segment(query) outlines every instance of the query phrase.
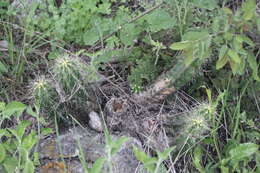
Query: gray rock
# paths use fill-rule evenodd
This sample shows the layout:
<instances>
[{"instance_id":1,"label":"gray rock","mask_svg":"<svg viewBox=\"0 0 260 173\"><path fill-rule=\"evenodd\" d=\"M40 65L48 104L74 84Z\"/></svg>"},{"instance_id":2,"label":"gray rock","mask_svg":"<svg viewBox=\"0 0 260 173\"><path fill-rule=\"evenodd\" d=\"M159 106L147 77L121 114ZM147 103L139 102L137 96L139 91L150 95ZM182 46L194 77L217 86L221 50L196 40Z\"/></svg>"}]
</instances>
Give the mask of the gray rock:
<instances>
[{"instance_id":1,"label":"gray rock","mask_svg":"<svg viewBox=\"0 0 260 173\"><path fill-rule=\"evenodd\" d=\"M90 118L89 122L89 126L93 129L99 132L102 132L103 130L102 122L100 117L98 113L97 115L97 113L93 111L89 113L89 118Z\"/></svg>"},{"instance_id":2,"label":"gray rock","mask_svg":"<svg viewBox=\"0 0 260 173\"><path fill-rule=\"evenodd\" d=\"M15 8L26 9L30 8L31 5L35 2L39 3L44 1L42 0L14 0L11 5Z\"/></svg>"},{"instance_id":3,"label":"gray rock","mask_svg":"<svg viewBox=\"0 0 260 173\"><path fill-rule=\"evenodd\" d=\"M106 151L105 138L104 134L102 134L92 131L80 128L74 128L76 129L71 129L71 131L65 134L61 135L55 139L46 139L40 142L38 150L40 159L49 160L50 162L54 162L58 160L62 157L68 160L72 158L78 158L80 155L80 146L84 154L85 159L88 163L86 164L89 166L99 158L102 157L106 157ZM130 173L137 172L135 173L143 172L143 168L135 157L133 151L133 146L137 147L142 150L142 146L140 141L132 137L129 137L129 140L123 144L117 153L111 158L113 169L113 173ZM73 166L70 161L69 165L71 172L80 173L84 173L83 168L79 160L74 160ZM111 135L112 140L116 140L120 138L120 136ZM107 169L106 165L104 167L104 173ZM62 154L59 151L59 147L61 148ZM46 172L46 170L42 171L41 170L38 172Z\"/></svg>"}]
</instances>

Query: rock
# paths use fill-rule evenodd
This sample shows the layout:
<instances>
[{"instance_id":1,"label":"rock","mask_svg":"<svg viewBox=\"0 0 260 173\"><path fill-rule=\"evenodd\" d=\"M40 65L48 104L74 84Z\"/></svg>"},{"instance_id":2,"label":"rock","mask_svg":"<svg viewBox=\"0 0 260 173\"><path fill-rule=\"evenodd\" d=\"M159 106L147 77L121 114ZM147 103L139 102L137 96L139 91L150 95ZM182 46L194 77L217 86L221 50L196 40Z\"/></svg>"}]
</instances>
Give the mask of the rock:
<instances>
[{"instance_id":1,"label":"rock","mask_svg":"<svg viewBox=\"0 0 260 173\"><path fill-rule=\"evenodd\" d=\"M78 158L80 156L80 152L79 143L84 154L85 159L88 163L86 164L89 166L99 158L102 157L106 157L106 149L105 138L104 134L98 133L90 130L79 128L74 128L69 132L65 134L61 135L55 139L47 139L40 141L39 148L38 146L39 158L41 160L47 160L50 161L43 165L38 172L45 172L49 169L54 169L53 166L57 170L65 168L61 164L57 164L57 160L58 160L62 157L70 162L65 165L71 169L71 173L84 173L83 168ZM138 160L135 158L132 147L134 146L142 150L142 146L140 141L132 137L127 137L130 139L125 143L124 143L116 154L111 159L113 167L113 173L125 173L142 172L143 169ZM121 136L112 135L112 140L118 140ZM104 166L103 169L107 171L107 166ZM59 144L61 149L62 155L59 151ZM71 160L75 162L71 166Z\"/></svg>"},{"instance_id":2,"label":"rock","mask_svg":"<svg viewBox=\"0 0 260 173\"><path fill-rule=\"evenodd\" d=\"M102 132L103 130L102 122L100 116L95 112L93 111L89 113L89 118L90 118L89 122L89 126L94 130L99 131L97 132Z\"/></svg>"},{"instance_id":3,"label":"rock","mask_svg":"<svg viewBox=\"0 0 260 173\"><path fill-rule=\"evenodd\" d=\"M15 8L26 9L28 9L32 4L36 2L37 3L42 3L42 0L14 0L11 5Z\"/></svg>"},{"instance_id":4,"label":"rock","mask_svg":"<svg viewBox=\"0 0 260 173\"><path fill-rule=\"evenodd\" d=\"M8 42L5 40L0 40L0 51L8 51Z\"/></svg>"}]
</instances>

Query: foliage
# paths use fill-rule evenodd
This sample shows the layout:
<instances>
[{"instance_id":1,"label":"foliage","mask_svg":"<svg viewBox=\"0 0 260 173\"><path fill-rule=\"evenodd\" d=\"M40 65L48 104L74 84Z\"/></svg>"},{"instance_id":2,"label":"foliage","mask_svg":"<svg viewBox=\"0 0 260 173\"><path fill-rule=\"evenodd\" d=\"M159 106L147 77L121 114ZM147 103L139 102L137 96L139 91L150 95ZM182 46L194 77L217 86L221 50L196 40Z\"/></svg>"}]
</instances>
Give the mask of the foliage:
<instances>
[{"instance_id":1,"label":"foliage","mask_svg":"<svg viewBox=\"0 0 260 173\"><path fill-rule=\"evenodd\" d=\"M37 143L42 134L44 136L51 132L50 129L44 128L40 129L38 133L34 130L28 131L31 122L26 120L22 120L15 128L0 128L0 141L1 139L0 148L0 168L1 172L7 173L20 172L30 173L34 173L35 167L38 163L37 158L33 158L38 153L34 153L34 155L32 158L32 154L34 147ZM27 112L37 119L41 125L45 120L40 119L38 113L32 111L31 107L27 107L27 106L20 102L13 101L5 105L5 103L1 101L1 113L0 122L2 122L7 118L10 119L12 115L19 119L22 115L22 114L27 108ZM0 123L0 127L2 124Z\"/></svg>"},{"instance_id":2,"label":"foliage","mask_svg":"<svg viewBox=\"0 0 260 173\"><path fill-rule=\"evenodd\" d=\"M162 173L166 172L166 169L162 163L163 163L163 161L167 159L172 151L176 148L175 147L171 147L166 149L165 151L161 152L157 151L157 157L152 157L146 154L146 153L135 147L134 149L134 153L137 159L143 163L145 168L151 173Z\"/></svg>"},{"instance_id":3,"label":"foliage","mask_svg":"<svg viewBox=\"0 0 260 173\"><path fill-rule=\"evenodd\" d=\"M212 30L215 35L214 42L217 46L219 51L219 57L216 66L217 69L221 69L223 67L229 62L230 66L232 70L233 74L240 74L240 75L244 74L246 66L249 66L252 71L252 75L255 80L260 81L258 74L258 67L256 58L253 53L255 46L254 42L246 35L246 31L247 32L253 29L256 25L259 16L257 16L255 11L256 5L255 0L249 0L242 4L242 9L238 9L234 14L230 9L226 7L219 11L220 14L213 19Z\"/></svg>"}]
</instances>

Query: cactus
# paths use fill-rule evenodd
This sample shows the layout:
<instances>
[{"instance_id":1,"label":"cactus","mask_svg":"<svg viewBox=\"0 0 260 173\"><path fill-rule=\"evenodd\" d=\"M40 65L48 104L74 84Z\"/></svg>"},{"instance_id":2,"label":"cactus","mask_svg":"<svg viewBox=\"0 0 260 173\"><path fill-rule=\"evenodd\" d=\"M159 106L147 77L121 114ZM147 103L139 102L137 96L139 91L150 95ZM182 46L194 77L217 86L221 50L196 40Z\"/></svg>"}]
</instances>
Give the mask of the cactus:
<instances>
[{"instance_id":1,"label":"cactus","mask_svg":"<svg viewBox=\"0 0 260 173\"><path fill-rule=\"evenodd\" d=\"M182 54L175 58L177 59L175 65L169 70L158 77L157 79L147 90L140 93L134 96L139 100L148 100L161 101L165 99L166 97L182 87L193 79L199 72L200 67L203 63L204 61L200 59L198 59L190 65L188 67L185 63L184 55Z\"/></svg>"},{"instance_id":2,"label":"cactus","mask_svg":"<svg viewBox=\"0 0 260 173\"><path fill-rule=\"evenodd\" d=\"M35 103L36 103L41 107L47 107L55 105L54 103L56 102L55 99L56 97L57 99L57 92L56 94L55 89L52 85L52 84L51 80L45 77L45 76L41 76L37 78L31 83L30 89L30 93L33 98Z\"/></svg>"}]
</instances>

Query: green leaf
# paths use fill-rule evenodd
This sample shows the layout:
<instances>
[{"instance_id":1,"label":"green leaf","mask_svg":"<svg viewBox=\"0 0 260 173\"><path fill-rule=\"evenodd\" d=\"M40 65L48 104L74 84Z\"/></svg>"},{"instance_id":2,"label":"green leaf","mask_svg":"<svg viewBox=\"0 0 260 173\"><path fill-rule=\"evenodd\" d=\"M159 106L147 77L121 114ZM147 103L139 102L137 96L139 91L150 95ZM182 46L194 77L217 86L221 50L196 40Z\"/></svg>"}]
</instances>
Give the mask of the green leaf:
<instances>
[{"instance_id":1,"label":"green leaf","mask_svg":"<svg viewBox=\"0 0 260 173\"><path fill-rule=\"evenodd\" d=\"M220 49L219 54L219 59L222 59L226 54L228 49L227 45L223 45Z\"/></svg>"},{"instance_id":2,"label":"green leaf","mask_svg":"<svg viewBox=\"0 0 260 173\"><path fill-rule=\"evenodd\" d=\"M176 23L176 19L175 18L170 16L170 14L163 9L159 9L155 10L149 14L143 17L143 20L146 20L149 25L151 32L157 32L163 29L168 29L174 27ZM130 29L129 31L131 31Z\"/></svg>"},{"instance_id":3,"label":"green leaf","mask_svg":"<svg viewBox=\"0 0 260 173\"><path fill-rule=\"evenodd\" d=\"M112 142L111 149L111 155L112 155L116 154L122 145L124 143L129 140L127 137L121 137L114 142Z\"/></svg>"},{"instance_id":4,"label":"green leaf","mask_svg":"<svg viewBox=\"0 0 260 173\"><path fill-rule=\"evenodd\" d=\"M223 12L228 15L233 15L233 13L231 9L227 7L223 7L225 8L222 8Z\"/></svg>"},{"instance_id":5,"label":"green leaf","mask_svg":"<svg viewBox=\"0 0 260 173\"><path fill-rule=\"evenodd\" d=\"M145 167L148 171L153 172L155 171L155 165L157 161L157 159L152 157L149 157L146 153L135 147L134 148L134 153L137 159L143 163Z\"/></svg>"},{"instance_id":6,"label":"green leaf","mask_svg":"<svg viewBox=\"0 0 260 173\"><path fill-rule=\"evenodd\" d=\"M102 170L103 165L106 159L102 157L101 157L97 159L93 165L91 169L90 173L100 173Z\"/></svg>"},{"instance_id":7,"label":"green leaf","mask_svg":"<svg viewBox=\"0 0 260 173\"><path fill-rule=\"evenodd\" d=\"M192 47L191 48L187 48L187 51L185 48L184 53L185 57L184 62L187 68L190 64L191 65L195 58L194 57L194 51Z\"/></svg>"},{"instance_id":8,"label":"green leaf","mask_svg":"<svg viewBox=\"0 0 260 173\"><path fill-rule=\"evenodd\" d=\"M241 61L239 56L235 50L229 49L227 53L229 56L234 62L239 64Z\"/></svg>"},{"instance_id":9,"label":"green leaf","mask_svg":"<svg viewBox=\"0 0 260 173\"><path fill-rule=\"evenodd\" d=\"M5 149L1 143L0 146L0 163L4 160L6 156L6 152Z\"/></svg>"},{"instance_id":10,"label":"green leaf","mask_svg":"<svg viewBox=\"0 0 260 173\"><path fill-rule=\"evenodd\" d=\"M242 44L239 40L235 39L233 39L233 44L232 44L235 51L238 52L242 49Z\"/></svg>"},{"instance_id":11,"label":"green leaf","mask_svg":"<svg viewBox=\"0 0 260 173\"><path fill-rule=\"evenodd\" d=\"M216 69L218 70L225 66L228 61L228 57L226 56L221 57L223 58L219 58L216 64Z\"/></svg>"},{"instance_id":12,"label":"green leaf","mask_svg":"<svg viewBox=\"0 0 260 173\"><path fill-rule=\"evenodd\" d=\"M21 122L16 128L17 133L20 138L22 138L24 134L26 129L31 123L30 121L25 120Z\"/></svg>"},{"instance_id":13,"label":"green leaf","mask_svg":"<svg viewBox=\"0 0 260 173\"><path fill-rule=\"evenodd\" d=\"M243 19L248 20L252 19L255 14L256 8L256 1L254 0L249 0L245 1L242 5L242 10L244 14L243 15Z\"/></svg>"},{"instance_id":14,"label":"green leaf","mask_svg":"<svg viewBox=\"0 0 260 173\"><path fill-rule=\"evenodd\" d=\"M96 28L94 27L92 28L86 32L82 34L83 39L85 44L88 45L92 45L99 40L99 34Z\"/></svg>"},{"instance_id":15,"label":"green leaf","mask_svg":"<svg viewBox=\"0 0 260 173\"><path fill-rule=\"evenodd\" d=\"M232 161L235 162L241 161L249 157L257 152L259 147L257 144L251 143L242 143L244 144L240 144L234 148L233 148L229 151L229 155L230 155Z\"/></svg>"},{"instance_id":16,"label":"green leaf","mask_svg":"<svg viewBox=\"0 0 260 173\"><path fill-rule=\"evenodd\" d=\"M256 57L251 53L249 53L247 57L247 62L248 60L249 65L253 72L253 77L256 81L260 81L260 79L258 75L258 64L256 60Z\"/></svg>"},{"instance_id":17,"label":"green leaf","mask_svg":"<svg viewBox=\"0 0 260 173\"><path fill-rule=\"evenodd\" d=\"M183 41L195 41L202 40L206 39L210 36L207 30L203 29L204 30L194 31L190 31L184 34L182 38Z\"/></svg>"},{"instance_id":18,"label":"green leaf","mask_svg":"<svg viewBox=\"0 0 260 173\"><path fill-rule=\"evenodd\" d=\"M18 163L18 160L16 158L12 157L8 157L4 160L3 165L3 166L6 172L9 173L14 173Z\"/></svg>"},{"instance_id":19,"label":"green leaf","mask_svg":"<svg viewBox=\"0 0 260 173\"><path fill-rule=\"evenodd\" d=\"M30 122L28 121L23 121L15 128L17 129L9 129L11 128L7 129L17 138L19 142L23 142L21 141L23 136L26 129L30 124Z\"/></svg>"},{"instance_id":20,"label":"green leaf","mask_svg":"<svg viewBox=\"0 0 260 173\"><path fill-rule=\"evenodd\" d=\"M111 8L110 10L111 3L105 2L107 3L103 3L99 4L97 11L98 12L104 14L110 14L111 12Z\"/></svg>"},{"instance_id":21,"label":"green leaf","mask_svg":"<svg viewBox=\"0 0 260 173\"><path fill-rule=\"evenodd\" d=\"M142 31L141 28L136 25L132 23L130 24L125 25L121 31L120 32L120 39L125 46L128 46L134 44L134 40L137 39L138 36L141 32Z\"/></svg>"},{"instance_id":22,"label":"green leaf","mask_svg":"<svg viewBox=\"0 0 260 173\"><path fill-rule=\"evenodd\" d=\"M208 10L212 10L218 7L217 1L215 0L193 0L192 2L194 6L198 7L199 8L207 9Z\"/></svg>"},{"instance_id":23,"label":"green leaf","mask_svg":"<svg viewBox=\"0 0 260 173\"><path fill-rule=\"evenodd\" d=\"M13 114L17 113L19 117L26 108L26 104L25 106L23 103L15 101L13 101L6 105L5 109L2 113L4 116L4 118L8 118L9 119Z\"/></svg>"},{"instance_id":24,"label":"green leaf","mask_svg":"<svg viewBox=\"0 0 260 173\"><path fill-rule=\"evenodd\" d=\"M27 136L26 135L22 141L22 147L29 151L30 151L37 142L38 140L38 138L35 131L33 129L30 134Z\"/></svg>"},{"instance_id":25,"label":"green leaf","mask_svg":"<svg viewBox=\"0 0 260 173\"><path fill-rule=\"evenodd\" d=\"M41 135L46 136L53 133L53 132L52 128L42 128L41 131Z\"/></svg>"},{"instance_id":26,"label":"green leaf","mask_svg":"<svg viewBox=\"0 0 260 173\"><path fill-rule=\"evenodd\" d=\"M28 159L27 158L23 172L24 173L34 173L35 166L34 165L32 161Z\"/></svg>"},{"instance_id":27,"label":"green leaf","mask_svg":"<svg viewBox=\"0 0 260 173\"><path fill-rule=\"evenodd\" d=\"M174 146L172 147L170 147L166 149L162 152L157 152L158 155L160 160L166 160L170 154L176 147Z\"/></svg>"},{"instance_id":28,"label":"green leaf","mask_svg":"<svg viewBox=\"0 0 260 173\"><path fill-rule=\"evenodd\" d=\"M191 46L192 46L192 42L188 41L184 41L180 42L174 43L170 45L170 49L175 50L182 50L186 49Z\"/></svg>"},{"instance_id":29,"label":"green leaf","mask_svg":"<svg viewBox=\"0 0 260 173\"><path fill-rule=\"evenodd\" d=\"M232 72L234 75L238 73L238 71L239 65L231 59L230 58L229 62Z\"/></svg>"},{"instance_id":30,"label":"green leaf","mask_svg":"<svg viewBox=\"0 0 260 173\"><path fill-rule=\"evenodd\" d=\"M38 165L36 166L40 165L39 154L38 152L34 152L33 155L33 159L34 165Z\"/></svg>"},{"instance_id":31,"label":"green leaf","mask_svg":"<svg viewBox=\"0 0 260 173\"><path fill-rule=\"evenodd\" d=\"M239 42L242 43L244 42L253 47L254 46L255 46L254 42L248 37L245 35L236 35L235 39Z\"/></svg>"}]
</instances>

